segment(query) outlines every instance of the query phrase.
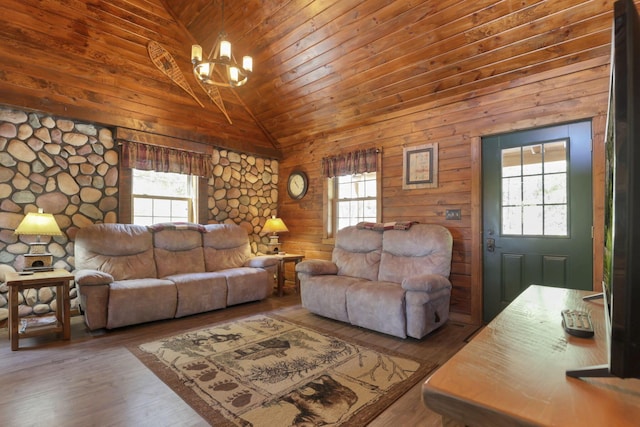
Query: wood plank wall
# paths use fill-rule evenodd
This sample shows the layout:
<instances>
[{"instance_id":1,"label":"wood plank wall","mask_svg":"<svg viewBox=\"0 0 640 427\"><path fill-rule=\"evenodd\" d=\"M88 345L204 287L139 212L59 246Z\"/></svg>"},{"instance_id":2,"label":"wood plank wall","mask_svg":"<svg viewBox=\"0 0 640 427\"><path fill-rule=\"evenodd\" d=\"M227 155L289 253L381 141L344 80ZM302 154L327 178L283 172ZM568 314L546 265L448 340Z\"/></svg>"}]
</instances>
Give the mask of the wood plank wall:
<instances>
[{"instance_id":1,"label":"wood plank wall","mask_svg":"<svg viewBox=\"0 0 640 427\"><path fill-rule=\"evenodd\" d=\"M302 253L308 258L330 259L332 245L322 244L322 191L324 183L320 169L322 157L355 149L375 146L382 148L383 178L383 221L410 220L445 225L454 235L453 259L451 279L454 287L452 295L452 311L458 318L480 323L482 310L481 249L481 232L480 155L479 144L482 136L585 119L594 119L594 192L594 214L602 209L603 152L603 136L607 104L609 73L609 57L600 57L591 60L491 87L460 100L441 100L420 106L392 120L380 120L374 124L305 141L292 147L281 164L280 214L291 232L282 236L283 248L289 252ZM402 147L432 142L439 143L439 184L437 189L402 190ZM285 182L292 169L301 169L309 175L311 189L301 201L293 201L286 195ZM445 220L445 209L461 209L462 217L460 221Z\"/></svg>"}]
</instances>

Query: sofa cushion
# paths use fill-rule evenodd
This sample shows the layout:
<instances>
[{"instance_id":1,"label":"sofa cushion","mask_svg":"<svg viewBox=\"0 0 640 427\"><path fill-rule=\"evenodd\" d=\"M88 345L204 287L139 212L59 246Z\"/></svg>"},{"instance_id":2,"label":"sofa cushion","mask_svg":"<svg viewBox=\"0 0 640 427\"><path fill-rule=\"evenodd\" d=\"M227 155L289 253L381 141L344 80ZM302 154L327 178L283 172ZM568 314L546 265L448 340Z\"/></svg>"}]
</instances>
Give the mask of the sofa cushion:
<instances>
[{"instance_id":1,"label":"sofa cushion","mask_svg":"<svg viewBox=\"0 0 640 427\"><path fill-rule=\"evenodd\" d=\"M345 276L328 275L310 276L303 273L300 284L300 288L302 305L311 312L340 321L349 322L349 317L347 312L346 291L350 286L365 281L362 279Z\"/></svg>"},{"instance_id":2,"label":"sofa cushion","mask_svg":"<svg viewBox=\"0 0 640 427\"><path fill-rule=\"evenodd\" d=\"M206 271L217 271L232 268L242 267L251 255L251 251L246 230L236 225L226 224L209 224L205 226L206 231L203 235L203 249Z\"/></svg>"},{"instance_id":3,"label":"sofa cushion","mask_svg":"<svg viewBox=\"0 0 640 427\"><path fill-rule=\"evenodd\" d=\"M121 280L151 278L158 278L154 258L152 237L146 227L129 224L94 224L78 230L75 241L75 269L88 269L99 270L112 275L115 280Z\"/></svg>"},{"instance_id":4,"label":"sofa cushion","mask_svg":"<svg viewBox=\"0 0 640 427\"><path fill-rule=\"evenodd\" d=\"M332 261L338 266L338 275L374 280L378 279L378 273L381 254L382 242L382 233L375 231L364 229L359 229L355 226L349 226L338 231L334 249L332 253Z\"/></svg>"},{"instance_id":5,"label":"sofa cushion","mask_svg":"<svg viewBox=\"0 0 640 427\"><path fill-rule=\"evenodd\" d=\"M351 324L402 338L406 338L405 299L405 292L399 284L388 282L362 282L350 286L346 291L347 310Z\"/></svg>"},{"instance_id":6,"label":"sofa cushion","mask_svg":"<svg viewBox=\"0 0 640 427\"><path fill-rule=\"evenodd\" d=\"M177 292L175 284L171 280L159 279L136 279L132 280L115 281L110 286L108 306L108 315L107 328L113 328L175 317L177 302Z\"/></svg>"},{"instance_id":7,"label":"sofa cushion","mask_svg":"<svg viewBox=\"0 0 640 427\"><path fill-rule=\"evenodd\" d=\"M204 272L204 259L202 247L202 232L190 229L174 229L168 228L153 233L154 249L154 254L158 277L166 277L172 275L196 272Z\"/></svg>"},{"instance_id":8,"label":"sofa cushion","mask_svg":"<svg viewBox=\"0 0 640 427\"><path fill-rule=\"evenodd\" d=\"M412 276L428 274L438 274L445 277L449 276L451 266L452 238L450 233L446 228L439 225L427 224L417 224L406 230L388 230L383 233L382 252L378 280L402 283L403 279Z\"/></svg>"},{"instance_id":9,"label":"sofa cushion","mask_svg":"<svg viewBox=\"0 0 640 427\"><path fill-rule=\"evenodd\" d=\"M217 272L201 272L168 276L165 278L175 283L177 290L177 305L175 317L180 317L222 308L226 307L227 297L227 279L225 275Z\"/></svg>"},{"instance_id":10,"label":"sofa cushion","mask_svg":"<svg viewBox=\"0 0 640 427\"><path fill-rule=\"evenodd\" d=\"M202 248L194 248L189 250L179 251L174 251L157 248L154 251L154 256L156 260L157 268L159 277L165 277L178 274L186 274L192 272L204 272L204 261Z\"/></svg>"},{"instance_id":11,"label":"sofa cushion","mask_svg":"<svg viewBox=\"0 0 640 427\"><path fill-rule=\"evenodd\" d=\"M227 305L233 305L251 301L256 301L264 299L272 293L273 289L273 282L269 279L267 270L259 268L244 267L228 269L219 271L219 273L225 276L227 281Z\"/></svg>"}]
</instances>

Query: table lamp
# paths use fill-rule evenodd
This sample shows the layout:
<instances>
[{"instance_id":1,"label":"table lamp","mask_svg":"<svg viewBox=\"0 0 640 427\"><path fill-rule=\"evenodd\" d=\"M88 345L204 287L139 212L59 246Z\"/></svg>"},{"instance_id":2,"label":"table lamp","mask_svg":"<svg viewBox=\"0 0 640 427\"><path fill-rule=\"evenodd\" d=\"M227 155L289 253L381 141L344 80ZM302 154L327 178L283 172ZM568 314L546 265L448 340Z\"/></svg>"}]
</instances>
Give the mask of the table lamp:
<instances>
[{"instance_id":1,"label":"table lamp","mask_svg":"<svg viewBox=\"0 0 640 427\"><path fill-rule=\"evenodd\" d=\"M46 247L47 243L40 240L42 235L50 236L63 235L52 214L43 213L43 209L39 209L37 213L33 212L28 213L13 233L19 235L36 235L36 241L31 243L29 253L25 255L25 270L35 270L44 271L51 268L52 262L52 255L46 252Z\"/></svg>"},{"instance_id":2,"label":"table lamp","mask_svg":"<svg viewBox=\"0 0 640 427\"><path fill-rule=\"evenodd\" d=\"M275 254L279 252L279 238L278 233L285 232L289 231L285 224L281 218L277 218L274 216L267 220L261 232L268 233L272 233L269 237L270 240L268 244L268 253Z\"/></svg>"}]
</instances>

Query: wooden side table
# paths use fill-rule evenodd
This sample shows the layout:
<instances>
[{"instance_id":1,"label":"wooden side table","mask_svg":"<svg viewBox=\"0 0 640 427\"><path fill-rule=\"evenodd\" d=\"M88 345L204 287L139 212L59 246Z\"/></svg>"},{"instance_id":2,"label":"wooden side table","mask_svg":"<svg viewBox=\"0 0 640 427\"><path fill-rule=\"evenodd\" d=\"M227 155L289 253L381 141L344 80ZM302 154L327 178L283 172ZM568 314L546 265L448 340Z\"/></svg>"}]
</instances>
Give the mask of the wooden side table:
<instances>
[{"instance_id":1,"label":"wooden side table","mask_svg":"<svg viewBox=\"0 0 640 427\"><path fill-rule=\"evenodd\" d=\"M25 275L15 272L8 272L5 276L6 283L9 288L9 336L12 351L19 350L19 338L37 336L49 333L61 333L64 340L70 340L70 299L69 295L70 281L74 279L74 275L63 269L56 269L48 272L36 272L29 275ZM55 323L47 326L35 327L31 331L27 327L23 332L19 332L18 293L26 289L39 289L45 287L55 287L57 302Z\"/></svg>"},{"instance_id":2,"label":"wooden side table","mask_svg":"<svg viewBox=\"0 0 640 427\"><path fill-rule=\"evenodd\" d=\"M278 270L277 275L277 286L278 296L282 296L285 278L285 263L290 262L297 264L304 259L304 255L285 253L287 254L279 254L275 255L279 258ZM294 281L296 289L299 293L299 286L300 288L299 280L297 274L294 270Z\"/></svg>"}]
</instances>

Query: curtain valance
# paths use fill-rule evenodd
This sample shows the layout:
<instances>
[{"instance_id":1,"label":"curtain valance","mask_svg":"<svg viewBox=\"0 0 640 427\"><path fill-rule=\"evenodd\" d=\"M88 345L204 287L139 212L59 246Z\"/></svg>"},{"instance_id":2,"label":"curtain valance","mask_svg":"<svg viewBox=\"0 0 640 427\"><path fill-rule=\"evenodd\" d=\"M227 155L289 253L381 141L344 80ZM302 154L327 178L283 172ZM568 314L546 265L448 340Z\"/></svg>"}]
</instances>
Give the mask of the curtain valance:
<instances>
[{"instance_id":1,"label":"curtain valance","mask_svg":"<svg viewBox=\"0 0 640 427\"><path fill-rule=\"evenodd\" d=\"M322 172L324 177L331 177L349 175L359 174L367 172L376 172L378 165L378 154L379 150L374 148L359 150L339 155L322 158Z\"/></svg>"},{"instance_id":2,"label":"curtain valance","mask_svg":"<svg viewBox=\"0 0 640 427\"><path fill-rule=\"evenodd\" d=\"M122 158L123 166L127 168L134 168L142 170L153 170L159 172L171 172L199 176L207 178L211 175L212 170L211 161L211 156L207 154L191 152L164 147L137 143L129 141L119 141L122 148Z\"/></svg>"}]
</instances>

